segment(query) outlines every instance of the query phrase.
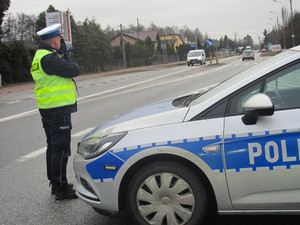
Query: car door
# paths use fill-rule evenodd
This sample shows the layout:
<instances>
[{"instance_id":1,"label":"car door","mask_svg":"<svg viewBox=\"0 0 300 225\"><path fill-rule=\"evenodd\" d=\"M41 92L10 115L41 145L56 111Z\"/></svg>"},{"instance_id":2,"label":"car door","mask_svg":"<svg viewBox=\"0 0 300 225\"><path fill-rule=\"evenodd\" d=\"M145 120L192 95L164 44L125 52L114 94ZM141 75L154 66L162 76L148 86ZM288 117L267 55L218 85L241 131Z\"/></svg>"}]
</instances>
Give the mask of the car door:
<instances>
[{"instance_id":1,"label":"car door","mask_svg":"<svg viewBox=\"0 0 300 225\"><path fill-rule=\"evenodd\" d=\"M291 209L300 209L300 96L300 63L298 61L276 71L249 85L238 92L234 93L230 98L226 117L224 127L223 152L225 161L227 182L232 204L235 209L246 210ZM273 116L262 116L258 117L256 123L252 125L247 125L242 122L243 112L242 105L251 96L262 91L271 98L275 108Z\"/></svg>"}]
</instances>

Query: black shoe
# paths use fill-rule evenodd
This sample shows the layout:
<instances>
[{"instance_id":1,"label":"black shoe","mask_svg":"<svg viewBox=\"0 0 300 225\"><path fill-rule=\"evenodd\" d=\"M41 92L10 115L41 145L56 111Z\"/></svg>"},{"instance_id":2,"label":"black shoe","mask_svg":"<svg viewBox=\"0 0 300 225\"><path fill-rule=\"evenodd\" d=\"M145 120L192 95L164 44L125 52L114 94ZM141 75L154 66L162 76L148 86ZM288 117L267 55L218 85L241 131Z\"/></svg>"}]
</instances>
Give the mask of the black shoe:
<instances>
[{"instance_id":1,"label":"black shoe","mask_svg":"<svg viewBox=\"0 0 300 225\"><path fill-rule=\"evenodd\" d=\"M71 187L68 184L64 185L64 186L59 189L61 190L56 190L56 195L55 199L58 200L70 199L74 199L78 198L76 194L75 190L71 189L73 188Z\"/></svg>"},{"instance_id":2,"label":"black shoe","mask_svg":"<svg viewBox=\"0 0 300 225\"><path fill-rule=\"evenodd\" d=\"M56 194L56 190L57 188L53 185L52 184L51 193L52 194ZM73 188L74 185L71 183L66 184L71 188Z\"/></svg>"}]
</instances>

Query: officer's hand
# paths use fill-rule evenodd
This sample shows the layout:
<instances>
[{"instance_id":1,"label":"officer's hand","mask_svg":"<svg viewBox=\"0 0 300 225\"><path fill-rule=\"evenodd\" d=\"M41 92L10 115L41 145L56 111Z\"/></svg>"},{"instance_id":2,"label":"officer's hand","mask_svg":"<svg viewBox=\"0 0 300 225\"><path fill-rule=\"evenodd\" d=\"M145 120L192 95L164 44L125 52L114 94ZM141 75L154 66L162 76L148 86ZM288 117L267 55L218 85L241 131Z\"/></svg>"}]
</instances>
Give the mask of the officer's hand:
<instances>
[{"instance_id":1,"label":"officer's hand","mask_svg":"<svg viewBox=\"0 0 300 225\"><path fill-rule=\"evenodd\" d=\"M72 61L72 54L73 56L72 52L68 52L62 55L64 56L61 56L65 59L69 61Z\"/></svg>"},{"instance_id":2,"label":"officer's hand","mask_svg":"<svg viewBox=\"0 0 300 225\"><path fill-rule=\"evenodd\" d=\"M60 43L61 41L61 46L58 52L59 52L60 55L63 55L67 53L67 47L65 42L63 38L61 38Z\"/></svg>"}]
</instances>

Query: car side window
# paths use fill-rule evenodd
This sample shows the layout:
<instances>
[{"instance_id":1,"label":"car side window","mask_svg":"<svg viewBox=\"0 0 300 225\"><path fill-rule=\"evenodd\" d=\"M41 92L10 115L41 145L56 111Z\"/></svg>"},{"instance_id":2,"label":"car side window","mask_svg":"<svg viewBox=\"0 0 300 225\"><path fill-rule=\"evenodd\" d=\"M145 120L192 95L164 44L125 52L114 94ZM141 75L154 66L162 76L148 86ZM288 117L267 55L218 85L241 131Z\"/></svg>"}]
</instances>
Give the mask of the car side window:
<instances>
[{"instance_id":1,"label":"car side window","mask_svg":"<svg viewBox=\"0 0 300 225\"><path fill-rule=\"evenodd\" d=\"M226 115L236 115L243 114L243 110L242 107L243 103L253 95L261 92L262 91L270 97L275 107L275 110L279 110L296 108L300 108L300 98L299 100L300 92L300 62L294 64L275 73L264 79L262 79L255 84L249 86L239 92L235 93L230 99L229 104ZM261 88L264 83L264 89Z\"/></svg>"},{"instance_id":2,"label":"car side window","mask_svg":"<svg viewBox=\"0 0 300 225\"><path fill-rule=\"evenodd\" d=\"M209 108L203 112L199 114L192 119L190 120L192 121L204 119L208 119L215 118L224 117L227 105L228 99L226 98Z\"/></svg>"},{"instance_id":3,"label":"car side window","mask_svg":"<svg viewBox=\"0 0 300 225\"><path fill-rule=\"evenodd\" d=\"M297 63L267 78L265 83L264 92L266 94L271 98L276 110L290 109L295 108L300 108L300 98L299 100L300 92L300 63Z\"/></svg>"},{"instance_id":4,"label":"car side window","mask_svg":"<svg viewBox=\"0 0 300 225\"><path fill-rule=\"evenodd\" d=\"M234 94L234 96L232 96L229 102L228 110L227 111L227 115L238 115L243 113L242 105L243 105L245 101L255 94L260 93L262 82L260 82L246 88L239 92Z\"/></svg>"},{"instance_id":5,"label":"car side window","mask_svg":"<svg viewBox=\"0 0 300 225\"><path fill-rule=\"evenodd\" d=\"M245 101L255 94L263 92L268 95L271 99L275 107L275 110L279 110L296 108L300 108L300 61L288 67L277 71L276 71L267 77L260 79L253 83L247 86L242 88L229 97L229 101L227 98L206 110L200 114L194 117L192 120L197 120L204 119L221 117L224 115L229 116L240 115L244 113L242 107Z\"/></svg>"}]
</instances>

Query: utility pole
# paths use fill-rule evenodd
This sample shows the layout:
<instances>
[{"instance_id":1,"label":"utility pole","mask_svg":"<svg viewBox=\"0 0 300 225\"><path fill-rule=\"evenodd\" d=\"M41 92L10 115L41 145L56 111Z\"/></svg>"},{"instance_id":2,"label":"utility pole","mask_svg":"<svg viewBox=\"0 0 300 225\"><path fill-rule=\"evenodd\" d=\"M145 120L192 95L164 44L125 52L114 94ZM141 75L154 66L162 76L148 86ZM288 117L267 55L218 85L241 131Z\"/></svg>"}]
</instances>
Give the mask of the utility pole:
<instances>
[{"instance_id":1,"label":"utility pole","mask_svg":"<svg viewBox=\"0 0 300 225\"><path fill-rule=\"evenodd\" d=\"M285 21L284 12L283 5L281 2L282 6L282 16L283 26L282 27L283 31L284 45L284 49L286 49L286 39L285 34L286 36L285 31Z\"/></svg>"},{"instance_id":2,"label":"utility pole","mask_svg":"<svg viewBox=\"0 0 300 225\"><path fill-rule=\"evenodd\" d=\"M139 30L139 21L137 17L137 29L138 39L140 39Z\"/></svg>"},{"instance_id":3,"label":"utility pole","mask_svg":"<svg viewBox=\"0 0 300 225\"><path fill-rule=\"evenodd\" d=\"M196 50L198 49L197 40L197 29L195 29L195 38Z\"/></svg>"},{"instance_id":4,"label":"utility pole","mask_svg":"<svg viewBox=\"0 0 300 225\"><path fill-rule=\"evenodd\" d=\"M235 37L235 49L237 49L238 48L237 43L237 33L234 33Z\"/></svg>"},{"instance_id":5,"label":"utility pole","mask_svg":"<svg viewBox=\"0 0 300 225\"><path fill-rule=\"evenodd\" d=\"M283 33L284 45L284 49L286 49L286 44L285 29L285 21L284 10L283 3L277 0L273 0L273 2L276 2L281 4L282 8L282 29Z\"/></svg>"},{"instance_id":6,"label":"utility pole","mask_svg":"<svg viewBox=\"0 0 300 225\"><path fill-rule=\"evenodd\" d=\"M294 33L293 20L293 13L292 0L290 0L290 4L291 14L291 24L292 34L293 46L295 46L295 39L294 41L295 37Z\"/></svg>"},{"instance_id":7,"label":"utility pole","mask_svg":"<svg viewBox=\"0 0 300 225\"><path fill-rule=\"evenodd\" d=\"M120 24L121 34L121 42L122 46L123 54L124 67L127 68L126 56L125 47L124 34L123 36L122 24Z\"/></svg>"}]
</instances>

